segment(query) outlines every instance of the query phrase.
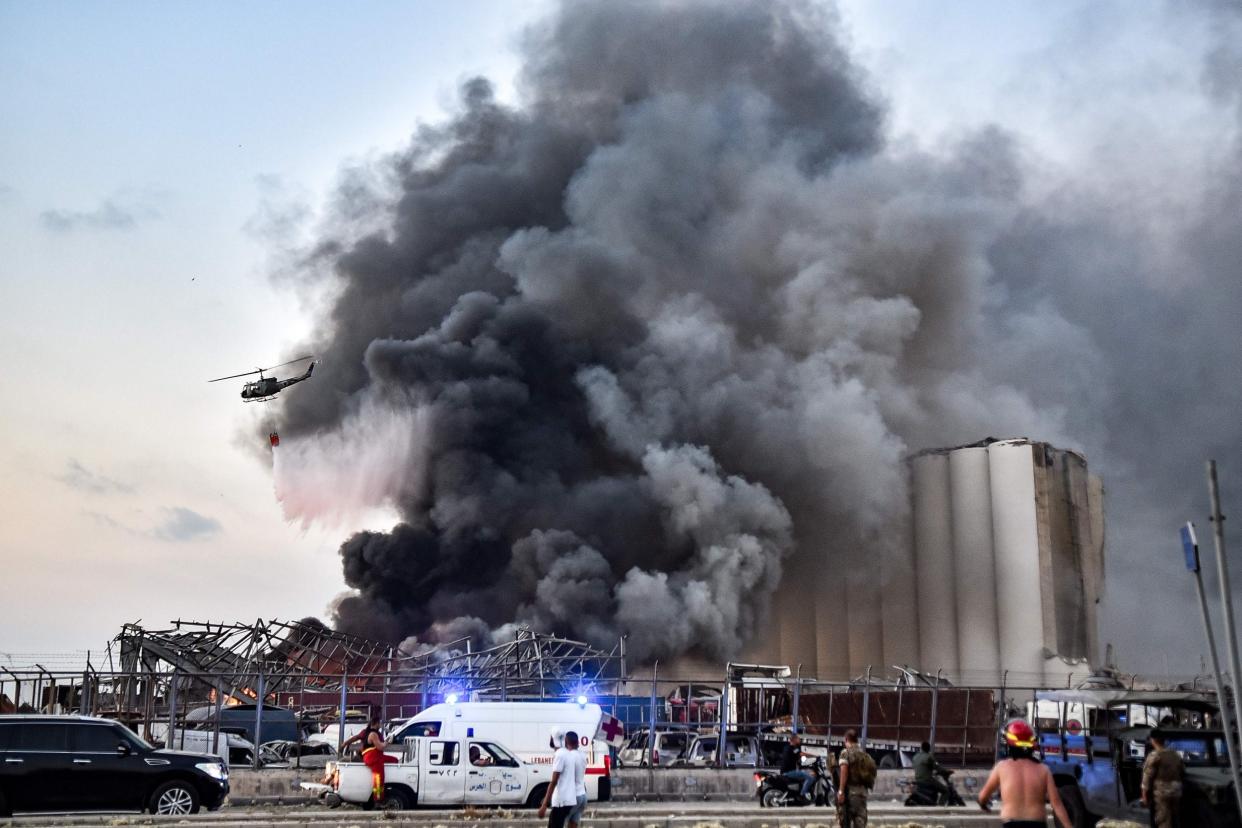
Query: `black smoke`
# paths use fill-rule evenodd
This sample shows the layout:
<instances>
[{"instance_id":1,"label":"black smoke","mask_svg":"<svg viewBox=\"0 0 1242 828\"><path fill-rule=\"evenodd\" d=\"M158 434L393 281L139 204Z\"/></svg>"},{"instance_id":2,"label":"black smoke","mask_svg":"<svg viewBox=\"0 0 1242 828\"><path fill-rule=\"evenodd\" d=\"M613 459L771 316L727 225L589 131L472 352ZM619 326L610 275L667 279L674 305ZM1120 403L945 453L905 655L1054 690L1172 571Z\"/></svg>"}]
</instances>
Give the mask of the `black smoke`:
<instances>
[{"instance_id":1,"label":"black smoke","mask_svg":"<svg viewBox=\"0 0 1242 828\"><path fill-rule=\"evenodd\" d=\"M885 145L884 106L841 44L834 15L815 2L567 3L525 35L519 105L501 105L484 78L464 83L456 115L415 135L406 151L346 176L321 237L299 264L334 292L313 350L322 360L314 380L281 397L277 483L289 517L313 521L342 507L393 503L404 521L387 533L359 532L341 546L346 583L358 592L337 604L337 626L368 638L446 640L465 634L485 638L515 621L605 644L626 633L635 656L734 655L762 628L778 584L832 583L832 604L806 613L876 618L874 640L846 641L843 624L820 624L821 673L845 670L849 646L881 648L882 624L910 624L909 607L879 613L891 552L904 545L908 498L902 457L916 449L1021 433L1086 452L1110 490L1110 555L1156 563L1174 508L1191 507L1199 460L1209 451L1240 465L1239 178L1236 153L1171 232L1151 232L1163 217L1109 193L1071 187L1034 196L1021 145L1001 128L985 128L936 153ZM1204 69L1223 106L1237 106L1227 41Z\"/></svg>"}]
</instances>

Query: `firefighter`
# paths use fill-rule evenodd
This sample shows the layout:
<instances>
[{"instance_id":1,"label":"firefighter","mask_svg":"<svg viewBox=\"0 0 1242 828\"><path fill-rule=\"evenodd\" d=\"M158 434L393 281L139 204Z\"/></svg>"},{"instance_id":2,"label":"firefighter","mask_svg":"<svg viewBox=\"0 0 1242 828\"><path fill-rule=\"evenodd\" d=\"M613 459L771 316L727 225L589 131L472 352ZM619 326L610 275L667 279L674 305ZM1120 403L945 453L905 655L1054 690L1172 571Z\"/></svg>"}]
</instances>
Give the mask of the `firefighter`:
<instances>
[{"instance_id":1,"label":"firefighter","mask_svg":"<svg viewBox=\"0 0 1242 828\"><path fill-rule=\"evenodd\" d=\"M342 744L342 756L347 746L358 740L363 745L362 760L372 773L372 786L373 800L377 806L382 806L384 802L385 780L384 764L398 762L395 757L388 756L385 752L387 745L379 728L381 717L372 715L366 728Z\"/></svg>"}]
</instances>

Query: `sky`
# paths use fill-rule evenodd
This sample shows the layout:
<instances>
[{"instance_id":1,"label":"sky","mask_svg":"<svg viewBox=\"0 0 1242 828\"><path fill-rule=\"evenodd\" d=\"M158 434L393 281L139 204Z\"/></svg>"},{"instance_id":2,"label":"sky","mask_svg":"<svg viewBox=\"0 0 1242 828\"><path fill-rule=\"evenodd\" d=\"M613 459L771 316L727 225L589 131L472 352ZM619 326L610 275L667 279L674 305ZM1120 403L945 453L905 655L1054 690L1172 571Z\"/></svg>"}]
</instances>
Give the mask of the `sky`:
<instances>
[{"instance_id":1,"label":"sky","mask_svg":"<svg viewBox=\"0 0 1242 828\"><path fill-rule=\"evenodd\" d=\"M0 1L0 340L0 568L0 665L101 648L128 621L223 620L322 615L344 588L337 548L348 532L391 526L392 514L381 510L343 516L329 525L285 521L255 431L263 404L243 405L238 381L208 384L207 379L281 361L307 338L324 297L301 292L282 272L282 249L313 228L344 171L402 147L416 128L443 120L463 80L478 73L494 81L500 100L516 100L517 39L546 3L477 2L48 3ZM1188 200L1194 194L1152 187L1220 157L1233 139L1203 87L1202 60L1211 38L1203 21L1156 2L847 2L837 7L848 45L886 111L888 141L932 149L993 122L1014 133L1031 165L1051 171L1031 186L1073 178L1093 187L1133 189L1135 199ZM1225 469L1226 498L1242 477ZM1102 155L1127 160L1100 168Z\"/></svg>"}]
</instances>

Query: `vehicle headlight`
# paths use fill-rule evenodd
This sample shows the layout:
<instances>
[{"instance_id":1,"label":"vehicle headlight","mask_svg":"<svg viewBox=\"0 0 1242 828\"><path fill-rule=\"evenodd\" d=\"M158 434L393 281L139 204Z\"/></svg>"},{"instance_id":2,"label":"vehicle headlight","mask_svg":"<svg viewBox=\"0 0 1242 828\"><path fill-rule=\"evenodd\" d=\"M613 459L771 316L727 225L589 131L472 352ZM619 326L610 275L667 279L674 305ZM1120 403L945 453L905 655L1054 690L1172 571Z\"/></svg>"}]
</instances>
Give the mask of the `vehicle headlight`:
<instances>
[{"instance_id":1,"label":"vehicle headlight","mask_svg":"<svg viewBox=\"0 0 1242 828\"><path fill-rule=\"evenodd\" d=\"M215 779L223 781L227 779L228 773L226 768L222 764L209 762L195 764L195 767Z\"/></svg>"}]
</instances>

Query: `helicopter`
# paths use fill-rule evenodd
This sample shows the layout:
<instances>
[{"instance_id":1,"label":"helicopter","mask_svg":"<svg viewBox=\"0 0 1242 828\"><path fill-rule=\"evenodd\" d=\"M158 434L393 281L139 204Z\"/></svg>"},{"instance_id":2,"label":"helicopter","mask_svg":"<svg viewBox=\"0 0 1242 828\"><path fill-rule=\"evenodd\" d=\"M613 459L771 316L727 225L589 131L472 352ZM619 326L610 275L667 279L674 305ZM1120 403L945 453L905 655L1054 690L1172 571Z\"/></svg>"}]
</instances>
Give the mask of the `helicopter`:
<instances>
[{"instance_id":1,"label":"helicopter","mask_svg":"<svg viewBox=\"0 0 1242 828\"><path fill-rule=\"evenodd\" d=\"M210 380L209 383L256 374L260 375L258 380L245 383L241 392L241 399L246 402L266 401L272 399L278 392L287 387L310 378L317 362L313 361L308 365L306 371L301 375L282 380L263 375L279 368L309 359L313 360L313 356L304 356L279 365Z\"/></svg>"}]
</instances>

